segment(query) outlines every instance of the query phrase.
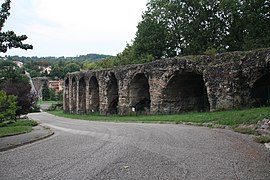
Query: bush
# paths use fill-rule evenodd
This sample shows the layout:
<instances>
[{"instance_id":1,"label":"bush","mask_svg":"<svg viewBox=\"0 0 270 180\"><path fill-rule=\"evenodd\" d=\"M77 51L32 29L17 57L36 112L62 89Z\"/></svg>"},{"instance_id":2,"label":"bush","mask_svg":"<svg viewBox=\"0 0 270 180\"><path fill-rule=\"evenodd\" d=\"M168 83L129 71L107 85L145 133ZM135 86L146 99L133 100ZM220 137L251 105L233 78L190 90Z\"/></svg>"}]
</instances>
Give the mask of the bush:
<instances>
[{"instance_id":1,"label":"bush","mask_svg":"<svg viewBox=\"0 0 270 180\"><path fill-rule=\"evenodd\" d=\"M17 97L13 95L7 95L6 92L2 91L0 91L0 122L6 121L9 120L14 120L16 118L17 102Z\"/></svg>"}]
</instances>

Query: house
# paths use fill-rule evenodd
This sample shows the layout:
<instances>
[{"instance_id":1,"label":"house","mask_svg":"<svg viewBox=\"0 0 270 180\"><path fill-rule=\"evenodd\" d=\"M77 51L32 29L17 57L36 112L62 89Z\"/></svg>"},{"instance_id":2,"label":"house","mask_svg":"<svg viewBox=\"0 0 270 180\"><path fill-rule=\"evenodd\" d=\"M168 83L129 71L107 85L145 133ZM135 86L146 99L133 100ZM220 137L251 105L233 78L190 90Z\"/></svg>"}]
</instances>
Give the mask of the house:
<instances>
[{"instance_id":1,"label":"house","mask_svg":"<svg viewBox=\"0 0 270 180\"><path fill-rule=\"evenodd\" d=\"M23 63L19 61L13 61L13 63L14 63L20 68L24 67L23 66Z\"/></svg>"},{"instance_id":2,"label":"house","mask_svg":"<svg viewBox=\"0 0 270 180\"><path fill-rule=\"evenodd\" d=\"M62 80L49 80L48 85L49 89L54 89L56 93L58 93L63 90L63 85L64 81Z\"/></svg>"}]
</instances>

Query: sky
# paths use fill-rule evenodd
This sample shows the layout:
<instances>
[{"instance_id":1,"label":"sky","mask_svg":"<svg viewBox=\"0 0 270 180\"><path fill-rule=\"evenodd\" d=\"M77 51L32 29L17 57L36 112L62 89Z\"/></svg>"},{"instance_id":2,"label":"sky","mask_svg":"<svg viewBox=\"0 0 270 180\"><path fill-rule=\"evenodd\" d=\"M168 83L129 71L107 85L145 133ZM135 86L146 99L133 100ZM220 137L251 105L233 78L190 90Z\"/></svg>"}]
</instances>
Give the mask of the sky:
<instances>
[{"instance_id":1,"label":"sky","mask_svg":"<svg viewBox=\"0 0 270 180\"><path fill-rule=\"evenodd\" d=\"M11 49L6 53L0 53L0 56L10 55L29 56L39 56L37 57L54 56L58 57L60 56L71 57L93 53L111 55L115 55L123 51L127 43L131 43L135 37L138 23L142 20L141 16L146 9L147 0L11 0L11 13L4 26L3 31L12 30L18 35L27 35L28 39L23 42L34 45L34 50ZM0 0L1 5L5 0Z\"/></svg>"}]
</instances>

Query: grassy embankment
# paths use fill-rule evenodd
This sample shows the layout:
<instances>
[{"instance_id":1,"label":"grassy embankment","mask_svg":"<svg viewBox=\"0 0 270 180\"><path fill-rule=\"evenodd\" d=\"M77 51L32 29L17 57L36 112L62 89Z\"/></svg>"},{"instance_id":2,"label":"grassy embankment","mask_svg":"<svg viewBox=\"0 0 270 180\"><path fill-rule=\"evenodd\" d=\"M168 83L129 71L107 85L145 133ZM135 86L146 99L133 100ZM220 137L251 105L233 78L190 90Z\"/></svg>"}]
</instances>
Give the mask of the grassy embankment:
<instances>
[{"instance_id":1,"label":"grassy embankment","mask_svg":"<svg viewBox=\"0 0 270 180\"><path fill-rule=\"evenodd\" d=\"M58 116L69 118L85 120L98 121L102 121L125 122L146 122L169 123L173 123L177 124L182 123L197 123L198 125L206 123L228 126L234 127L240 124L253 124L265 118L270 118L270 107L265 107L261 108L256 108L240 110L221 111L215 112L202 112L204 113L194 112L187 113L168 115L149 115L127 116L121 116L115 115L111 116L89 115L81 115L65 114L61 111L51 111L48 113Z\"/></svg>"},{"instance_id":2,"label":"grassy embankment","mask_svg":"<svg viewBox=\"0 0 270 180\"><path fill-rule=\"evenodd\" d=\"M14 121L4 122L0 123L0 137L10 136L20 134L27 133L32 131L32 127L37 125L37 122L36 122L32 120L16 120L18 121Z\"/></svg>"}]
</instances>

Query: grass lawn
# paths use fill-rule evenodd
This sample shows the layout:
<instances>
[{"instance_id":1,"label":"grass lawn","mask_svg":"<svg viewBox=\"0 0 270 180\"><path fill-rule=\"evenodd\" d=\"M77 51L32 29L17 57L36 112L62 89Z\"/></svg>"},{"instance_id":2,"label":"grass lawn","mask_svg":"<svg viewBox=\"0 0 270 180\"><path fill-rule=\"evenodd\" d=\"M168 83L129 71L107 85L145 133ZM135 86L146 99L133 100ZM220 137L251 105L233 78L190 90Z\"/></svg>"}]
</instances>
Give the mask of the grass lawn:
<instances>
[{"instance_id":1,"label":"grass lawn","mask_svg":"<svg viewBox=\"0 0 270 180\"><path fill-rule=\"evenodd\" d=\"M205 123L214 123L214 124L230 126L232 127L241 124L253 124L265 118L270 118L270 107L263 107L261 108L256 108L240 110L221 111L217 112L206 112L202 113L196 112L185 113L172 115L149 115L127 116L120 116L116 115L112 116L88 115L82 115L64 114L63 111L50 111L51 114L58 116L69 118L85 120L98 121L103 121L126 122L147 122L170 123L196 123L200 124Z\"/></svg>"},{"instance_id":2,"label":"grass lawn","mask_svg":"<svg viewBox=\"0 0 270 180\"><path fill-rule=\"evenodd\" d=\"M38 101L39 106L41 104L53 104L54 102L54 104L58 102L59 101Z\"/></svg>"},{"instance_id":3,"label":"grass lawn","mask_svg":"<svg viewBox=\"0 0 270 180\"><path fill-rule=\"evenodd\" d=\"M14 135L25 133L31 132L32 131L32 127L37 125L37 122L36 122L32 120L19 120L15 121L5 122L0 123L0 137L2 137Z\"/></svg>"}]
</instances>

